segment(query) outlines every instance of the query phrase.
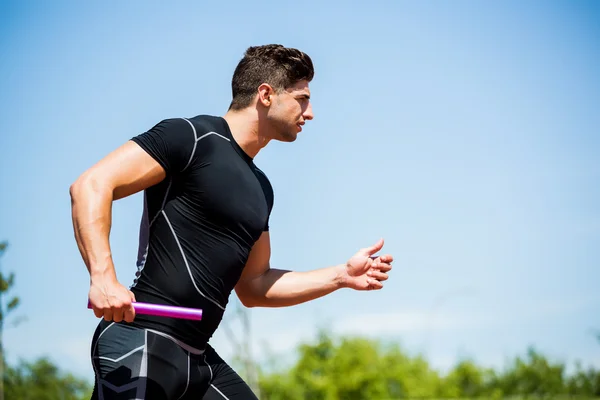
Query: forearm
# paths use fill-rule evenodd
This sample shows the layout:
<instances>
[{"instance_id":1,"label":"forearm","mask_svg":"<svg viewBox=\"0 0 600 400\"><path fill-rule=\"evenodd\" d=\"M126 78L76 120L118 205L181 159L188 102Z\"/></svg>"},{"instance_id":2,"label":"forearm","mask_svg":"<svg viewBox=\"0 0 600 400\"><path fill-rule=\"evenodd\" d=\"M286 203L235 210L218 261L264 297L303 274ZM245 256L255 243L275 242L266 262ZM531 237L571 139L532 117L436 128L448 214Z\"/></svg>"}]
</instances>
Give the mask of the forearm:
<instances>
[{"instance_id":1,"label":"forearm","mask_svg":"<svg viewBox=\"0 0 600 400\"><path fill-rule=\"evenodd\" d=\"M306 272L301 272L272 269L267 270L267 272L254 280L252 294L251 296L246 296L246 305L256 307L283 307L295 305L316 299L329 294L336 290L344 287L345 283L344 277L345 265L340 265Z\"/></svg>"},{"instance_id":2,"label":"forearm","mask_svg":"<svg viewBox=\"0 0 600 400\"><path fill-rule=\"evenodd\" d=\"M82 257L90 275L90 281L101 281L107 279L116 279L109 242L109 235L111 227L111 220L113 193L111 189L101 185L96 179L83 177L70 187L73 226L76 242Z\"/></svg>"}]
</instances>

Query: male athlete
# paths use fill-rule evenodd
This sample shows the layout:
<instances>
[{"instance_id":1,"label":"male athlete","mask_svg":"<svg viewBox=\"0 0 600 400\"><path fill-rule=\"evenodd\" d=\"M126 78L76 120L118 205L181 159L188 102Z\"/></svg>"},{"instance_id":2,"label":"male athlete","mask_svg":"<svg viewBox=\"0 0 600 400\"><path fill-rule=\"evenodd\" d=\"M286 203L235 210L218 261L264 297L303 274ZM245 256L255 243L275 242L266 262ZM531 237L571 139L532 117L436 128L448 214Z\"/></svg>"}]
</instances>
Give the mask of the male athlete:
<instances>
[{"instance_id":1,"label":"male athlete","mask_svg":"<svg viewBox=\"0 0 600 400\"><path fill-rule=\"evenodd\" d=\"M270 267L269 219L274 197L268 178L253 162L257 153L272 140L294 142L306 121L313 119L309 86L314 74L311 58L299 50L278 45L249 47L235 70L232 81L232 102L224 117L204 115L163 120L147 131L130 139L80 176L70 187L74 232L78 247L90 274L89 300L95 316L102 319L92 339L91 357L96 377L93 399L237 400L257 398L236 372L225 363L208 343L220 323L231 292L235 292L246 307L276 307L291 306L321 297L341 288L364 290L381 290L391 268L392 255L375 255L383 246L383 240L361 250L340 265L304 272L293 272ZM109 244L112 202L144 190L144 208L140 233L138 272L129 290L117 281ZM136 315L132 303L136 301L203 309L203 319L199 321Z\"/></svg>"}]
</instances>

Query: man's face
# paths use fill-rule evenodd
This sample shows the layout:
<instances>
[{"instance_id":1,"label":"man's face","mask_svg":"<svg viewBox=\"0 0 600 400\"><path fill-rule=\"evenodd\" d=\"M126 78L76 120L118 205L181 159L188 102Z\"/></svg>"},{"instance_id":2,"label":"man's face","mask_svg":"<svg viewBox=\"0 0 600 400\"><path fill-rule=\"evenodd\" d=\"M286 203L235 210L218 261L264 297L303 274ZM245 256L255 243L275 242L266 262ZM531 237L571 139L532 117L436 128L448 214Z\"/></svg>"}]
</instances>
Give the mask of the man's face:
<instances>
[{"instance_id":1,"label":"man's face","mask_svg":"<svg viewBox=\"0 0 600 400\"><path fill-rule=\"evenodd\" d=\"M268 113L268 118L272 125L274 132L274 139L289 142L295 141L305 122L313 119L312 106L310 102L310 92L307 81L299 81L294 85L279 93L273 94L272 103Z\"/></svg>"}]
</instances>

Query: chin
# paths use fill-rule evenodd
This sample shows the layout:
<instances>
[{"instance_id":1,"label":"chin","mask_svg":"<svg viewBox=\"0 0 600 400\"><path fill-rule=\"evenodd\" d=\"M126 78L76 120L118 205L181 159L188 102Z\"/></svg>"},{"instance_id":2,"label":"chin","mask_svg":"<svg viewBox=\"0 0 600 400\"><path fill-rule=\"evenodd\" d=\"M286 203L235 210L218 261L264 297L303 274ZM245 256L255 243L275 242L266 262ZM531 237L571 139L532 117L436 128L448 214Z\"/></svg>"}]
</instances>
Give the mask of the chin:
<instances>
[{"instance_id":1,"label":"chin","mask_svg":"<svg viewBox=\"0 0 600 400\"><path fill-rule=\"evenodd\" d=\"M297 134L288 132L289 133L282 133L279 140L283 142L295 142L298 136Z\"/></svg>"}]
</instances>

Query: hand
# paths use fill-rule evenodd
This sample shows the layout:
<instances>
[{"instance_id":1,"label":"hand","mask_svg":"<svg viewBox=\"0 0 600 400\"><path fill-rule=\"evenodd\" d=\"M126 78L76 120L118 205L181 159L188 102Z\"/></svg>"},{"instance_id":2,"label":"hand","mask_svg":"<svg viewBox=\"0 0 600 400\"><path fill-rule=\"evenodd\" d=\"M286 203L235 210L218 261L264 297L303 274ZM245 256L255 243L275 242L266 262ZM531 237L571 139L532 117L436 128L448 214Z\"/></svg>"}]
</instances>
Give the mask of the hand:
<instances>
[{"instance_id":1,"label":"hand","mask_svg":"<svg viewBox=\"0 0 600 400\"><path fill-rule=\"evenodd\" d=\"M132 302L136 302L134 294L122 285L117 280L106 280L99 283L92 281L89 293L89 300L95 315L99 318L103 317L107 321L111 321L120 322L124 320L131 323L135 317L135 311Z\"/></svg>"},{"instance_id":2,"label":"hand","mask_svg":"<svg viewBox=\"0 0 600 400\"><path fill-rule=\"evenodd\" d=\"M393 257L388 254L375 257L374 254L382 249L385 240L381 239L374 245L360 250L348 260L345 267L346 275L346 286L358 290L377 290L383 287L383 281L388 280L388 273L392 268L391 264Z\"/></svg>"}]
</instances>

